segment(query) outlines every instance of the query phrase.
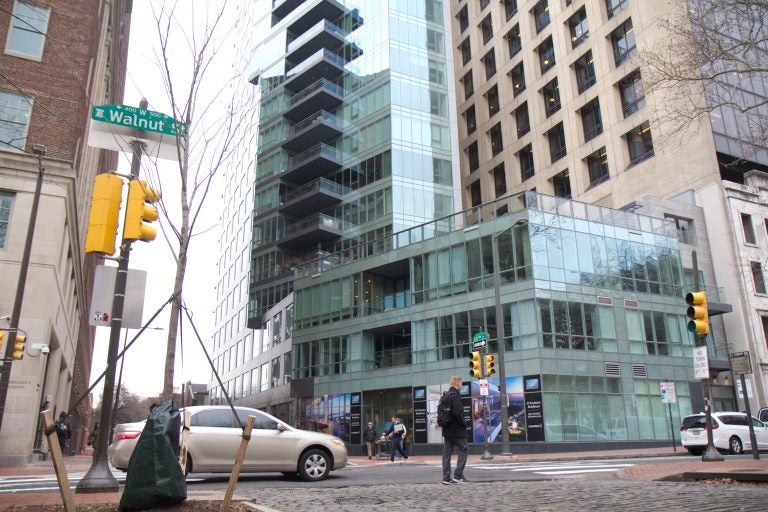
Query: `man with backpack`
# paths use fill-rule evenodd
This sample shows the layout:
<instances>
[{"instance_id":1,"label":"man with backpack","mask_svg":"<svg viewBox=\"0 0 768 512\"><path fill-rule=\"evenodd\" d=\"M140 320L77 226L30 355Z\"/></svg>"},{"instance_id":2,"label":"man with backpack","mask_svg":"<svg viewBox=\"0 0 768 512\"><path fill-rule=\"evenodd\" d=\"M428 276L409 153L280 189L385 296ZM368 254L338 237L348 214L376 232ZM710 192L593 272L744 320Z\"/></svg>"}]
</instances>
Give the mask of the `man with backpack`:
<instances>
[{"instance_id":1,"label":"man with backpack","mask_svg":"<svg viewBox=\"0 0 768 512\"><path fill-rule=\"evenodd\" d=\"M391 440L392 447L390 454L390 461L393 462L397 451L407 462L408 458L403 449L403 441L407 433L405 425L400 422L399 418L392 416L392 424L386 433Z\"/></svg>"},{"instance_id":2,"label":"man with backpack","mask_svg":"<svg viewBox=\"0 0 768 512\"><path fill-rule=\"evenodd\" d=\"M58 420L55 424L56 428L56 432L61 450L63 456L65 454L65 446L67 442L71 436L71 425L68 420L66 412L62 411L59 416Z\"/></svg>"},{"instance_id":3,"label":"man with backpack","mask_svg":"<svg viewBox=\"0 0 768 512\"><path fill-rule=\"evenodd\" d=\"M463 414L463 407L459 392L463 381L458 375L450 378L450 387L440 400L438 407L438 424L442 429L444 440L442 459L443 476L441 482L444 486L456 483L463 484L467 483L463 473L467 460L468 446L466 425ZM455 448L458 453L456 468L451 479L451 459Z\"/></svg>"}]
</instances>

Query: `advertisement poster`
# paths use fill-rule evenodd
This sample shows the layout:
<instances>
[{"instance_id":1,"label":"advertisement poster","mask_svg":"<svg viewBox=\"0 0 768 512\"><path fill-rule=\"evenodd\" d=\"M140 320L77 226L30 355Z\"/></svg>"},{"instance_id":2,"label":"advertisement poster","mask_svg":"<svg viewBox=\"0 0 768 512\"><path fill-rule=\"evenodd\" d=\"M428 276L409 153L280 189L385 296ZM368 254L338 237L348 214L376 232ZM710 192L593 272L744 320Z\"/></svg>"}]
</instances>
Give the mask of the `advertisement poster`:
<instances>
[{"instance_id":1,"label":"advertisement poster","mask_svg":"<svg viewBox=\"0 0 768 512\"><path fill-rule=\"evenodd\" d=\"M533 377L538 378L538 376L512 376L505 379L506 391L508 399L508 419L509 441L543 440L543 435L541 408L540 385L538 389L538 411L530 411L536 416L533 426L534 438L529 437L529 424L530 420L527 414L528 391L524 389L524 382ZM472 433L470 439L476 443L484 442L483 414L488 407L488 443L501 442L501 398L498 387L499 383L499 378L489 378L488 383L488 397L480 396L480 389L478 381L472 381L471 386L471 407ZM536 439L539 435L541 431L542 439ZM531 395L532 402L535 397Z\"/></svg>"},{"instance_id":2,"label":"advertisement poster","mask_svg":"<svg viewBox=\"0 0 768 512\"><path fill-rule=\"evenodd\" d=\"M427 400L426 387L422 386L413 388L413 409L414 413L413 422L413 431L414 429L413 439L415 443L426 443L428 438L427 429Z\"/></svg>"},{"instance_id":3,"label":"advertisement poster","mask_svg":"<svg viewBox=\"0 0 768 512\"><path fill-rule=\"evenodd\" d=\"M350 395L351 414L350 419L350 442L353 444L361 444L362 440L361 429L361 393L357 392Z\"/></svg>"},{"instance_id":4,"label":"advertisement poster","mask_svg":"<svg viewBox=\"0 0 768 512\"><path fill-rule=\"evenodd\" d=\"M526 423L527 427L526 435L528 441L545 441L541 387L541 380L539 375L529 375L523 377L524 386L525 408ZM512 425L510 421L510 436L512 429Z\"/></svg>"}]
</instances>

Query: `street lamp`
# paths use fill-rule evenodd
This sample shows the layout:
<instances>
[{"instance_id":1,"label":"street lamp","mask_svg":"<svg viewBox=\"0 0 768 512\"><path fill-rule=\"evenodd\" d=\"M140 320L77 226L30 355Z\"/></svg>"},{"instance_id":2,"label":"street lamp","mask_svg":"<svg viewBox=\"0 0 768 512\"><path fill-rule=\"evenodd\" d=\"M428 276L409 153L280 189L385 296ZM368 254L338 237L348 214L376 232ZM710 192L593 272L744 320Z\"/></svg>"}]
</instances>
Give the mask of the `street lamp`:
<instances>
[{"instance_id":1,"label":"street lamp","mask_svg":"<svg viewBox=\"0 0 768 512\"><path fill-rule=\"evenodd\" d=\"M498 353L499 385L501 416L501 424L502 444L501 455L511 455L509 440L508 398L506 390L505 349L505 339L503 311L500 296L500 269L498 249L498 237L509 231L507 230L492 234L492 250L494 285L495 309ZM521 227L528 225L528 219L522 218L515 222L512 227Z\"/></svg>"}]
</instances>

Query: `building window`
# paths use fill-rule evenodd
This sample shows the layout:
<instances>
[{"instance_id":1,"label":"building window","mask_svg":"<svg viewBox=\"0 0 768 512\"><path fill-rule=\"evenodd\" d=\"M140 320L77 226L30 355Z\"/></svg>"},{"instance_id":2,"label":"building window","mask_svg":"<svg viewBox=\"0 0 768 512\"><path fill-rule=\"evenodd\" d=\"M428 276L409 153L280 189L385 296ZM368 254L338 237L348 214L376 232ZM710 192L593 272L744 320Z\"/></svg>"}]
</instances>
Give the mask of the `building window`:
<instances>
[{"instance_id":1,"label":"building window","mask_svg":"<svg viewBox=\"0 0 768 512\"><path fill-rule=\"evenodd\" d=\"M461 52L463 65L466 65L471 59L471 53L470 40L468 36L460 45L459 48Z\"/></svg>"},{"instance_id":2,"label":"building window","mask_svg":"<svg viewBox=\"0 0 768 512\"><path fill-rule=\"evenodd\" d=\"M495 53L492 48L482 59L485 69L486 80L490 79L491 77L495 75L496 71L495 57Z\"/></svg>"},{"instance_id":3,"label":"building window","mask_svg":"<svg viewBox=\"0 0 768 512\"><path fill-rule=\"evenodd\" d=\"M764 339L766 343L767 347L768 345L768 316L761 316L761 320L763 329Z\"/></svg>"},{"instance_id":4,"label":"building window","mask_svg":"<svg viewBox=\"0 0 768 512\"><path fill-rule=\"evenodd\" d=\"M748 244L756 244L756 239L751 216L744 213L740 213L745 242Z\"/></svg>"},{"instance_id":5,"label":"building window","mask_svg":"<svg viewBox=\"0 0 768 512\"><path fill-rule=\"evenodd\" d=\"M552 37L550 36L536 48L539 58L541 73L544 74L548 70L555 65L555 55Z\"/></svg>"},{"instance_id":6,"label":"building window","mask_svg":"<svg viewBox=\"0 0 768 512\"><path fill-rule=\"evenodd\" d=\"M567 169L553 176L551 179L553 186L553 194L557 197L571 198L571 191L569 175L569 171Z\"/></svg>"},{"instance_id":7,"label":"building window","mask_svg":"<svg viewBox=\"0 0 768 512\"><path fill-rule=\"evenodd\" d=\"M490 3L490 0L480 0L480 9L482 10L486 8Z\"/></svg>"},{"instance_id":8,"label":"building window","mask_svg":"<svg viewBox=\"0 0 768 512\"><path fill-rule=\"evenodd\" d=\"M628 4L629 0L605 0L608 18L611 18L624 8Z\"/></svg>"},{"instance_id":9,"label":"building window","mask_svg":"<svg viewBox=\"0 0 768 512\"><path fill-rule=\"evenodd\" d=\"M468 28L469 22L468 13L468 9L466 5L458 12L457 17L459 21L460 31L462 33Z\"/></svg>"},{"instance_id":10,"label":"building window","mask_svg":"<svg viewBox=\"0 0 768 512\"><path fill-rule=\"evenodd\" d=\"M630 158L630 164L633 165L641 162L653 156L654 152L650 127L647 121L625 134Z\"/></svg>"},{"instance_id":11,"label":"building window","mask_svg":"<svg viewBox=\"0 0 768 512\"><path fill-rule=\"evenodd\" d=\"M584 134L584 141L586 142L600 134L603 130L600 107L598 98L595 98L580 109Z\"/></svg>"},{"instance_id":12,"label":"building window","mask_svg":"<svg viewBox=\"0 0 768 512\"><path fill-rule=\"evenodd\" d=\"M513 112L516 120L517 137L520 138L524 135L530 131L530 126L529 115L528 111L527 102L525 102Z\"/></svg>"},{"instance_id":13,"label":"building window","mask_svg":"<svg viewBox=\"0 0 768 512\"><path fill-rule=\"evenodd\" d=\"M531 12L534 17L535 22L536 32L539 33L550 23L549 9L548 4L548 0L540 0L533 8Z\"/></svg>"},{"instance_id":14,"label":"building window","mask_svg":"<svg viewBox=\"0 0 768 512\"><path fill-rule=\"evenodd\" d=\"M479 167L479 161L478 146L476 141L468 146L467 151L470 172L476 171Z\"/></svg>"},{"instance_id":15,"label":"building window","mask_svg":"<svg viewBox=\"0 0 768 512\"><path fill-rule=\"evenodd\" d=\"M466 125L467 135L472 134L476 129L476 120L475 109L474 104L464 112L464 116Z\"/></svg>"},{"instance_id":16,"label":"building window","mask_svg":"<svg viewBox=\"0 0 768 512\"><path fill-rule=\"evenodd\" d=\"M0 146L3 149L15 148L21 150L25 147L31 112L31 99L23 95L0 90Z\"/></svg>"},{"instance_id":17,"label":"building window","mask_svg":"<svg viewBox=\"0 0 768 512\"><path fill-rule=\"evenodd\" d=\"M488 133L490 139L492 152L494 156L498 154L502 151L503 147L503 139L502 132L501 123L495 124Z\"/></svg>"},{"instance_id":18,"label":"building window","mask_svg":"<svg viewBox=\"0 0 768 512\"><path fill-rule=\"evenodd\" d=\"M480 179L475 181L469 187L470 198L472 207L478 206L482 203L480 183Z\"/></svg>"},{"instance_id":19,"label":"building window","mask_svg":"<svg viewBox=\"0 0 768 512\"><path fill-rule=\"evenodd\" d=\"M5 248L10 220L11 209L13 204L14 194L6 192L0 192L0 249Z\"/></svg>"},{"instance_id":20,"label":"building window","mask_svg":"<svg viewBox=\"0 0 768 512\"><path fill-rule=\"evenodd\" d=\"M517 4L517 0L502 0L502 4L504 5L506 20L508 20L517 13L518 8Z\"/></svg>"},{"instance_id":21,"label":"building window","mask_svg":"<svg viewBox=\"0 0 768 512\"><path fill-rule=\"evenodd\" d=\"M534 160L533 155L532 146L529 144L518 152L518 157L520 166L522 182L534 176L535 172Z\"/></svg>"},{"instance_id":22,"label":"building window","mask_svg":"<svg viewBox=\"0 0 768 512\"><path fill-rule=\"evenodd\" d=\"M498 88L495 84L485 95L488 105L489 117L493 117L500 109L499 101Z\"/></svg>"},{"instance_id":23,"label":"building window","mask_svg":"<svg viewBox=\"0 0 768 512\"><path fill-rule=\"evenodd\" d=\"M585 7L582 6L574 15L569 18L568 22L571 39L572 48L575 48L587 39L589 35L588 25Z\"/></svg>"},{"instance_id":24,"label":"building window","mask_svg":"<svg viewBox=\"0 0 768 512\"><path fill-rule=\"evenodd\" d=\"M480 25L483 37L483 42L484 44L491 40L493 36L493 32L491 16L489 13L482 21Z\"/></svg>"},{"instance_id":25,"label":"building window","mask_svg":"<svg viewBox=\"0 0 768 512\"><path fill-rule=\"evenodd\" d=\"M507 190L505 168L503 161L491 171L493 178L494 183L495 197L498 198L506 194Z\"/></svg>"},{"instance_id":26,"label":"building window","mask_svg":"<svg viewBox=\"0 0 768 512\"><path fill-rule=\"evenodd\" d=\"M522 61L514 67L510 72L510 76L512 81L513 87L513 94L515 97L525 90L526 86L525 81L525 77L523 63Z\"/></svg>"},{"instance_id":27,"label":"building window","mask_svg":"<svg viewBox=\"0 0 768 512\"><path fill-rule=\"evenodd\" d=\"M691 244L691 245L695 244L695 240L693 228L693 220L670 215L665 215L665 219L672 221L674 223L679 243Z\"/></svg>"},{"instance_id":28,"label":"building window","mask_svg":"<svg viewBox=\"0 0 768 512\"><path fill-rule=\"evenodd\" d=\"M14 6L10 29L6 46L6 53L41 60L44 48L47 32L47 27L51 8L39 6L27 1L17 0Z\"/></svg>"},{"instance_id":29,"label":"building window","mask_svg":"<svg viewBox=\"0 0 768 512\"><path fill-rule=\"evenodd\" d=\"M506 35L505 37L507 40L510 58L520 52L522 48L522 41L521 41L519 24L516 24Z\"/></svg>"},{"instance_id":30,"label":"building window","mask_svg":"<svg viewBox=\"0 0 768 512\"><path fill-rule=\"evenodd\" d=\"M629 18L615 30L611 34L611 38L616 66L618 66L634 55L636 52L635 36L633 32L633 28L631 18Z\"/></svg>"},{"instance_id":31,"label":"building window","mask_svg":"<svg viewBox=\"0 0 768 512\"><path fill-rule=\"evenodd\" d=\"M766 289L764 277L761 263L756 261L750 262L750 264L755 288L755 292L759 294L766 294Z\"/></svg>"},{"instance_id":32,"label":"building window","mask_svg":"<svg viewBox=\"0 0 768 512\"><path fill-rule=\"evenodd\" d=\"M574 62L574 69L576 76L578 93L580 94L596 83L596 79L594 67L594 63L591 50L588 50L584 55Z\"/></svg>"},{"instance_id":33,"label":"building window","mask_svg":"<svg viewBox=\"0 0 768 512\"><path fill-rule=\"evenodd\" d=\"M550 150L551 162L553 163L562 158L567 154L566 142L563 123L561 122L547 132L547 136Z\"/></svg>"},{"instance_id":34,"label":"building window","mask_svg":"<svg viewBox=\"0 0 768 512\"><path fill-rule=\"evenodd\" d=\"M542 88L541 92L543 96L546 115L548 117L560 109L561 105L560 101L558 81L555 77L553 80L548 83Z\"/></svg>"},{"instance_id":35,"label":"building window","mask_svg":"<svg viewBox=\"0 0 768 512\"><path fill-rule=\"evenodd\" d=\"M474 92L472 71L471 69L461 80L462 84L464 88L465 100L467 100L472 96Z\"/></svg>"},{"instance_id":36,"label":"building window","mask_svg":"<svg viewBox=\"0 0 768 512\"><path fill-rule=\"evenodd\" d=\"M645 97L643 84L639 70L635 70L621 80L618 85L620 93L623 113L625 118L641 109L645 106Z\"/></svg>"},{"instance_id":37,"label":"building window","mask_svg":"<svg viewBox=\"0 0 768 512\"><path fill-rule=\"evenodd\" d=\"M609 170L607 160L607 155L606 148L602 147L586 157L590 186L593 187L609 179Z\"/></svg>"}]
</instances>

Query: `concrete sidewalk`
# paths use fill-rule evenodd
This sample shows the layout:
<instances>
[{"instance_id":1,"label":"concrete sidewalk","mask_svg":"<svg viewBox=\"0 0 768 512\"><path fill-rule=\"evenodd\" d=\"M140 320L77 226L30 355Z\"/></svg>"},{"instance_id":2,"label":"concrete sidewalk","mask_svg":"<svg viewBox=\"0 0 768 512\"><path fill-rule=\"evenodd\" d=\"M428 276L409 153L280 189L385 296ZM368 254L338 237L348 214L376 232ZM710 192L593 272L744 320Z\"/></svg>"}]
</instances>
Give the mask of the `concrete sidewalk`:
<instances>
[{"instance_id":1,"label":"concrete sidewalk","mask_svg":"<svg viewBox=\"0 0 768 512\"><path fill-rule=\"evenodd\" d=\"M679 456L679 461L631 466L618 474L621 478L650 481L655 480L692 480L707 479L768 482L768 455L763 454L761 460L750 459L703 462L700 457L695 457L678 447L676 452L670 448L659 448L581 452L528 454L505 456L494 455L492 460L482 461L479 455L470 455L469 462L473 464L486 464L517 462L538 462L550 460L596 460L627 457L644 457ZM46 492L0 494L0 512L12 506L49 505L61 505L62 501L58 489ZM0 478L55 474L50 461L41 461L18 466L0 467ZM64 459L69 478L83 476L91 466L91 456L73 456ZM82 504L119 503L121 492L115 493L75 494L75 503ZM350 464L363 467L390 463L388 459L369 459L365 457L350 457ZM440 455L423 456L409 456L409 464L440 465ZM223 494L211 497L210 493L190 491L188 499L223 499Z\"/></svg>"}]
</instances>

